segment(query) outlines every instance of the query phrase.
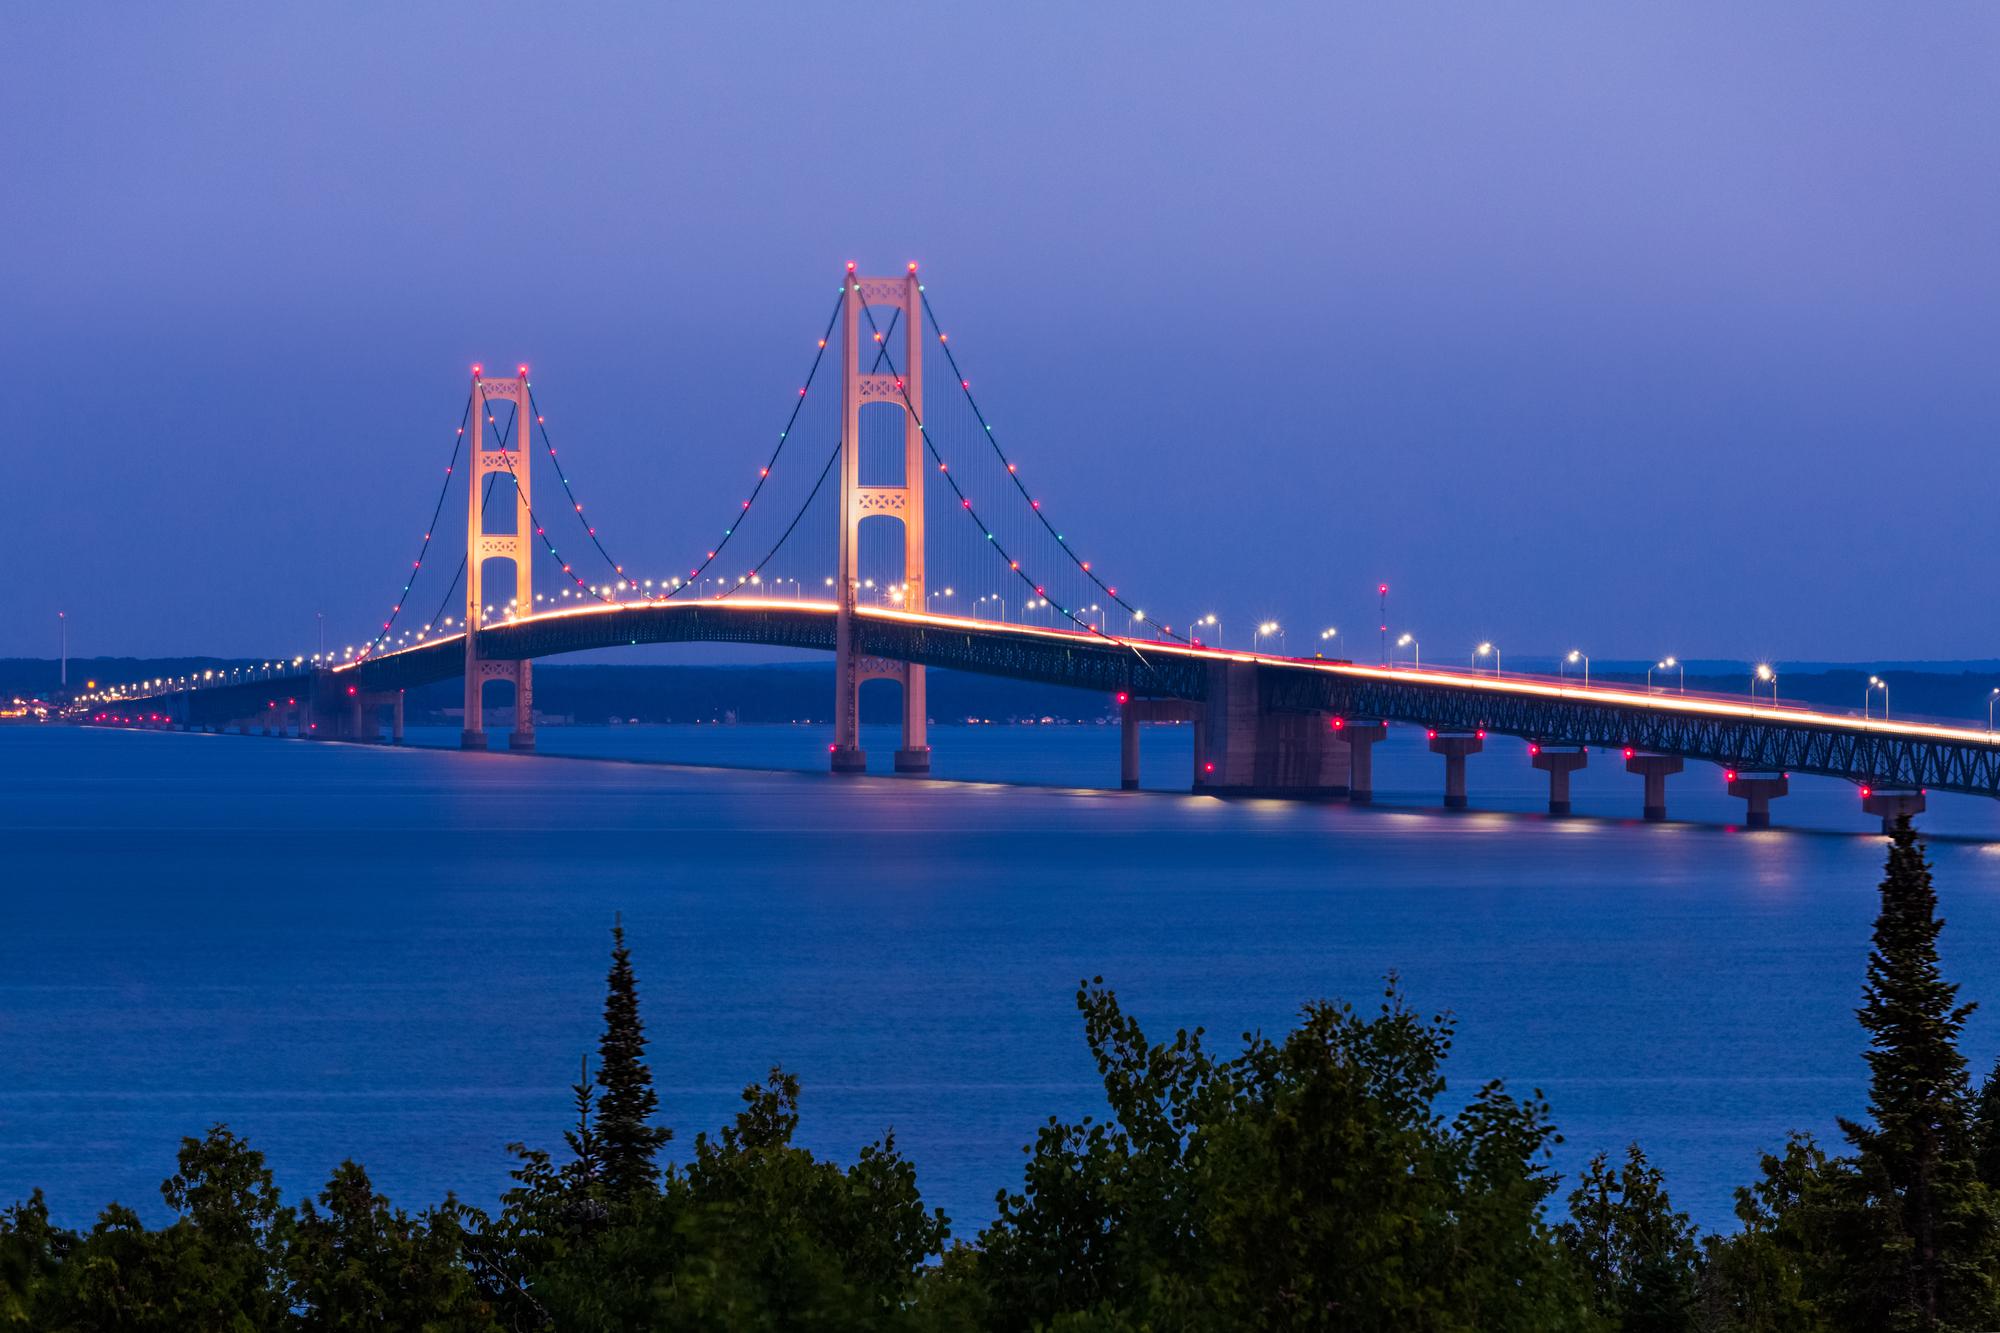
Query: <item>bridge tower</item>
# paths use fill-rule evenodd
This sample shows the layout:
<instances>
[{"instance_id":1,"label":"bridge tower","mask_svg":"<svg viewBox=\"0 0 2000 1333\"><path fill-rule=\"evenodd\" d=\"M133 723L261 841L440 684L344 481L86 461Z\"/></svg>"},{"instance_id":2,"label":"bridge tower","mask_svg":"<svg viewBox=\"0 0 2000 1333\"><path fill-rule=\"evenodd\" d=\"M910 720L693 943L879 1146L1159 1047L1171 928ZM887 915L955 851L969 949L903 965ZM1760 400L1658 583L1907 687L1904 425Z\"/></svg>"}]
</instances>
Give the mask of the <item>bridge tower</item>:
<instances>
[{"instance_id":1,"label":"bridge tower","mask_svg":"<svg viewBox=\"0 0 2000 1333\"><path fill-rule=\"evenodd\" d=\"M485 599L484 562L494 558L507 558L514 564L517 610L524 615L533 612L530 435L531 408L525 370L515 378L484 378L475 366L469 489L464 617L465 636L463 749L487 749L482 706L482 686L490 679L507 679L515 684L515 721L508 745L517 751L534 749L532 666L529 660L488 660L481 655L478 630L483 627ZM512 533L486 533L481 503L485 477L495 472L509 475L495 487L514 491L516 502ZM503 435L489 449L483 433L490 405L506 401L515 405L516 440L511 450Z\"/></svg>"},{"instance_id":2,"label":"bridge tower","mask_svg":"<svg viewBox=\"0 0 2000 1333\"><path fill-rule=\"evenodd\" d=\"M920 613L927 608L924 572L924 441L919 413L922 405L922 296L914 263L904 276L863 278L850 263L845 274L841 321L842 411L835 731L830 767L836 772L865 772L866 757L859 740L859 686L865 679L892 678L902 684L902 743L894 758L897 772L928 773L930 756L926 728L927 709L924 667L866 655L858 643L855 611L859 587L858 531L864 518L886 516L899 520L904 538L904 609ZM900 485L863 485L861 477L860 423L862 408L880 403L903 411L904 459ZM900 375L862 372L863 311L870 306L899 309L903 335Z\"/></svg>"}]
</instances>

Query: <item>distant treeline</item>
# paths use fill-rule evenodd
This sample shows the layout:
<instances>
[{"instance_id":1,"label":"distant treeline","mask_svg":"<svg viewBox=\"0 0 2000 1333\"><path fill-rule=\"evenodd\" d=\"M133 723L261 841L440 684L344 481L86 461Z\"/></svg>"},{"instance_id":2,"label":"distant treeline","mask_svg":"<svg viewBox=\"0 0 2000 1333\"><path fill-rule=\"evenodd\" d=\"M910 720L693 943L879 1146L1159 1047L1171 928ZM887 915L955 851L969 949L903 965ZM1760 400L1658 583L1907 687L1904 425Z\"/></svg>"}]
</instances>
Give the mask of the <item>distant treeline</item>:
<instances>
[{"instance_id":1,"label":"distant treeline","mask_svg":"<svg viewBox=\"0 0 2000 1333\"><path fill-rule=\"evenodd\" d=\"M610 665L539 663L535 670L537 707L544 714L594 724L635 718L642 722L708 722L777 723L830 720L833 669L829 660L803 663L736 665ZM1865 668L1831 668L1807 672L1780 671L1779 699L1840 712L1860 713L1869 675L1880 674L1888 682L1890 714L1985 724L1988 697L2000 683L2000 671L1906 669L1873 674ZM930 716L941 723L974 717L997 722L1046 717L1069 721L1092 721L1115 711L1108 697L1097 692L934 669L929 674ZM103 684L256 664L226 658L129 659L72 659L69 672L73 688L92 678ZM0 659L0 698L53 694L58 676L57 662L38 659ZM408 721L442 723L462 704L462 685L450 680L410 691ZM893 722L900 717L897 690L887 682L864 684L861 709L869 722ZM1689 674L1684 683L1689 690L1750 696L1750 667L1740 675ZM1607 668L1592 671L1592 684L1645 685L1645 672ZM1659 689L1678 689L1683 682L1675 671L1655 671L1652 684ZM1878 690L1870 696L1869 711L1879 714L1884 698Z\"/></svg>"},{"instance_id":2,"label":"distant treeline","mask_svg":"<svg viewBox=\"0 0 2000 1333\"><path fill-rule=\"evenodd\" d=\"M996 1220L968 1239L922 1202L915 1168L888 1135L840 1166L797 1147L800 1084L780 1069L745 1090L737 1118L668 1164L629 949L615 926L596 1070L585 1061L572 1091L573 1126L556 1152L515 1145L514 1185L490 1212L451 1198L414 1215L392 1206L355 1162L340 1164L316 1199L285 1205L260 1154L223 1125L185 1141L161 1193L175 1220L154 1230L118 1204L80 1233L53 1225L40 1192L0 1214L0 1327L42 1330L626 1330L630 1329L1217 1330L1964 1330L2000 1327L2000 1077L1974 1092L1957 1042L1968 1011L1938 969L1936 900L1923 851L1905 822L1892 839L1858 1016L1869 1039L1870 1102L1837 1153L1795 1134L1738 1194L1738 1231L1700 1236L1639 1148L1592 1160L1565 1193L1548 1164L1557 1135L1539 1093L1522 1100L1490 1082L1457 1106L1443 1103L1452 1021L1415 1011L1393 981L1368 1009L1316 1001L1280 1039L1245 1033L1231 1055L1214 1050L1200 1029L1155 1044L1098 979L1075 996L1110 1114L1040 1126L1016 1188L998 1193Z\"/></svg>"},{"instance_id":3,"label":"distant treeline","mask_svg":"<svg viewBox=\"0 0 2000 1333\"><path fill-rule=\"evenodd\" d=\"M536 706L541 714L592 724L620 721L781 723L831 721L833 677L831 660L791 664L719 665L609 665L538 663L535 670ZM1047 717L1068 721L1089 721L1116 713L1112 700L1104 693L937 669L928 672L929 714L939 722L960 722L970 717L998 722ZM72 659L69 678L73 689L92 679L104 684L257 665L235 659ZM0 697L48 697L57 689L58 664L31 659L0 659ZM406 719L410 724L441 723L463 703L461 682L452 680L412 689L406 697ZM863 720L884 723L900 720L899 692L889 682L868 682L861 688ZM503 689L494 693L495 702L512 697Z\"/></svg>"},{"instance_id":4,"label":"distant treeline","mask_svg":"<svg viewBox=\"0 0 2000 1333\"><path fill-rule=\"evenodd\" d=\"M645 723L735 722L744 723L831 722L834 690L832 661L796 664L725 666L657 665L536 665L535 702L540 714L600 725L614 718ZM1116 714L1115 702L1104 693L953 671L933 670L927 673L928 714L939 722L961 722L969 718L1000 722L1049 717L1066 721L1091 721ZM445 710L462 708L462 685L454 681L412 691L405 704L411 722L444 718ZM863 721L887 723L900 720L900 690L890 682L864 682L860 693Z\"/></svg>"}]
</instances>

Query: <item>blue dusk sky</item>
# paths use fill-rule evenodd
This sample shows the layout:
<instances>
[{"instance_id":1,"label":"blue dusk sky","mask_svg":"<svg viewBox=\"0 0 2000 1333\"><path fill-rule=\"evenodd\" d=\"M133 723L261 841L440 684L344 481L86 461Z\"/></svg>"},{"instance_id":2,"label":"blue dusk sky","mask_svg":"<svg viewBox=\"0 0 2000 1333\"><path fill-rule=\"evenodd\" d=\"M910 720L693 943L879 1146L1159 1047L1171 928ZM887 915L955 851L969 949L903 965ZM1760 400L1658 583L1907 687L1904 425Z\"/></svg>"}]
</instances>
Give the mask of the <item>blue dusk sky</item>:
<instances>
[{"instance_id":1,"label":"blue dusk sky","mask_svg":"<svg viewBox=\"0 0 2000 1333\"><path fill-rule=\"evenodd\" d=\"M472 363L532 362L593 517L637 558L673 569L711 537L777 431L845 260L890 273L917 259L988 407L1045 501L1140 601L1371 630L1377 581L1438 654L1489 636L1521 658L1583 644L1601 655L1855 660L1994 656L2000 441L2000 4L1102 5L10 4L0 22L0 344L6 372L0 655L53 655L55 612L70 613L73 652L262 654L310 649L316 610L349 642L379 620L427 514Z\"/></svg>"}]
</instances>

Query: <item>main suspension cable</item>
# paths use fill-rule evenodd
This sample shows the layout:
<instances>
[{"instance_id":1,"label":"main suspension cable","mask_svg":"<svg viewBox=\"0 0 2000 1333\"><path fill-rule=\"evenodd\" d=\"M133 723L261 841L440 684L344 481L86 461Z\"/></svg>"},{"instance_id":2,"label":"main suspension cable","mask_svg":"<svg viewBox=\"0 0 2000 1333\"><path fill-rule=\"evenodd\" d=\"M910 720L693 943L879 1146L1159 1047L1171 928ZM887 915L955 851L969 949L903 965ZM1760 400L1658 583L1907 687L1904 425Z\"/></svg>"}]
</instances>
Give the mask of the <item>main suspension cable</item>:
<instances>
[{"instance_id":1,"label":"main suspension cable","mask_svg":"<svg viewBox=\"0 0 2000 1333\"><path fill-rule=\"evenodd\" d=\"M971 500L959 486L932 440L921 413L912 399L906 382L889 358L890 373L895 376L895 385L932 458L938 465L939 472L960 501L961 507L983 532L988 542L1026 586L1075 625L1093 635L1124 646L1121 641L1092 625L1057 599L1049 597L1045 585L1037 583L1004 548L992 530L979 518ZM863 312L873 330L877 327L871 309L864 304Z\"/></svg>"},{"instance_id":2,"label":"main suspension cable","mask_svg":"<svg viewBox=\"0 0 2000 1333\"><path fill-rule=\"evenodd\" d=\"M736 520L726 529L716 548L708 552L704 560L691 570L688 579L656 600L669 600L687 588L696 586L701 577L732 539L751 507L776 461L778 452L774 452L770 464L764 468L750 498L744 501ZM841 309L841 302L837 301L825 331L819 341L819 347L805 385L801 390L785 429L780 434L779 452L781 451L804 405L807 393L817 372ZM795 515L792 527L799 521Z\"/></svg>"},{"instance_id":3,"label":"main suspension cable","mask_svg":"<svg viewBox=\"0 0 2000 1333\"><path fill-rule=\"evenodd\" d=\"M456 464L463 449L465 428L469 421L473 403L473 393L469 391L464 411L455 436L454 446L434 508L433 516L424 533L417 558L413 561L412 570L395 602L389 617L383 622L381 632L371 643L365 646L359 656L365 657L386 641L422 568L447 494L451 485Z\"/></svg>"},{"instance_id":4,"label":"main suspension cable","mask_svg":"<svg viewBox=\"0 0 2000 1333\"><path fill-rule=\"evenodd\" d=\"M1111 599L1133 616L1144 619L1135 607L1120 596L1116 588L1108 584L1093 570L1091 562L1083 560L1068 544L1065 535L1056 529L1039 502L1031 495L1020 478L1017 467L1001 448L991 425L984 416L956 359L926 291L920 285L919 292L924 312L965 398L989 443L1022 497L1045 528L1077 567Z\"/></svg>"},{"instance_id":5,"label":"main suspension cable","mask_svg":"<svg viewBox=\"0 0 2000 1333\"><path fill-rule=\"evenodd\" d=\"M818 344L808 374L769 458L762 467L754 486L716 545L690 572L688 583L696 582L730 542L760 496L786 447L824 358L825 352L841 307L837 300ZM530 383L528 387L529 407L535 418L535 425L571 507L599 555L618 577L618 588L638 589L638 583L627 575L625 567L610 554L594 525L589 522L554 446ZM662 601L672 597L688 584L684 584L650 597L650 601Z\"/></svg>"},{"instance_id":6,"label":"main suspension cable","mask_svg":"<svg viewBox=\"0 0 2000 1333\"><path fill-rule=\"evenodd\" d=\"M500 454L523 510L549 555L582 591L607 604L616 605L616 599L605 596L585 582L560 555L534 511L512 461L511 451L507 449L503 438ZM483 410L489 405L481 386L478 397ZM531 607L522 609L521 614L533 614ZM489 411L488 422L497 425ZM469 625L465 628L469 634L473 627ZM527 461L524 455L523 467Z\"/></svg>"},{"instance_id":7,"label":"main suspension cable","mask_svg":"<svg viewBox=\"0 0 2000 1333\"><path fill-rule=\"evenodd\" d=\"M753 574L767 565L790 538L800 522L804 519L812 503L824 485L833 465L840 455L841 445L837 442L812 489L778 540L753 570ZM741 580L721 594L717 600L728 597L748 585L747 580Z\"/></svg>"}]
</instances>

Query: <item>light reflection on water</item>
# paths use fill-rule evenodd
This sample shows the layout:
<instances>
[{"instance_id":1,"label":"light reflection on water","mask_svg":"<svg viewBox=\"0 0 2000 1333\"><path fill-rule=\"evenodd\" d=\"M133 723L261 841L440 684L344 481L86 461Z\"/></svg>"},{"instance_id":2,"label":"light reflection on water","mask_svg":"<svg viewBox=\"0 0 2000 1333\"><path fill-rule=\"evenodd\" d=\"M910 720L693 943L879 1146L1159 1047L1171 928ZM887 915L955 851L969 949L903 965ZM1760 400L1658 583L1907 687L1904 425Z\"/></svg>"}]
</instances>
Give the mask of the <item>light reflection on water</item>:
<instances>
[{"instance_id":1,"label":"light reflection on water","mask_svg":"<svg viewBox=\"0 0 2000 1333\"><path fill-rule=\"evenodd\" d=\"M0 1201L44 1183L64 1218L81 1221L112 1196L152 1210L177 1137L224 1118L265 1149L294 1197L351 1153L398 1202L419 1206L450 1188L483 1202L504 1185L506 1141L557 1142L576 1058L594 1039L610 915L621 910L632 934L676 1148L733 1112L736 1089L780 1061L804 1078L806 1141L841 1156L893 1124L934 1200L968 1225L984 1219L1042 1117L1099 1109L1071 1000L1078 977L1104 974L1156 1035L1202 1023L1222 1048L1246 1028L1281 1029L1307 997L1338 996L1372 1006L1384 974L1397 971L1419 1008L1459 1014L1453 1097L1494 1076L1547 1092L1566 1137L1559 1164L1636 1139L1666 1166L1679 1204L1718 1226L1761 1149L1863 1106L1856 1005L1882 854L1848 787L1798 780L1776 817L1829 830L1749 832L1721 825L1741 809L1699 765L1670 783L1670 806L1699 822L1651 827L1635 819L1638 784L1611 761L1577 775L1578 820L1538 814L1541 776L1499 744L1471 762L1472 812L1434 810L1441 767L1407 727L1382 748L1375 808L1117 793L1113 728L936 728L937 773L990 781L831 780L814 728L546 728L539 758L279 743L244 738L10 729L0 737ZM1978 1000L1967 1052L1982 1072L1998 1047L2000 864L1993 843L1937 842L1948 971ZM1186 783L1186 729L1148 729L1148 785ZM1978 835L2000 824L1982 804L1942 802L1924 824ZM551 759L555 751L731 764L737 771ZM894 737L869 733L871 756L887 761Z\"/></svg>"}]
</instances>

